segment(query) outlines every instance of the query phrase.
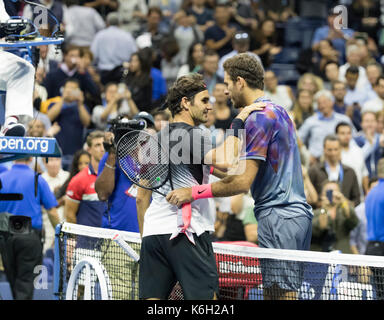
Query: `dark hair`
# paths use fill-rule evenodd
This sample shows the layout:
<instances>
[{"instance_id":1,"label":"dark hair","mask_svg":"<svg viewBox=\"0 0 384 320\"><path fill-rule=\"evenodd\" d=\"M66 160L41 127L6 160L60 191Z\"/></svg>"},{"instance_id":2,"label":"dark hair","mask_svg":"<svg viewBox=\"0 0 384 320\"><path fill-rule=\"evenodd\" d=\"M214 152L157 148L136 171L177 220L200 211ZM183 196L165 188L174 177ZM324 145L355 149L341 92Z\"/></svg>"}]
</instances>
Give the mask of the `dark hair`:
<instances>
[{"instance_id":1,"label":"dark hair","mask_svg":"<svg viewBox=\"0 0 384 320\"><path fill-rule=\"evenodd\" d=\"M69 78L65 80L63 87L67 85L66 84L71 82L72 83L76 83L80 89L80 81L76 78Z\"/></svg>"},{"instance_id":2,"label":"dark hair","mask_svg":"<svg viewBox=\"0 0 384 320\"><path fill-rule=\"evenodd\" d=\"M375 86L378 86L380 81L380 80L384 80L384 76L382 75L380 75L377 80L375 84Z\"/></svg>"},{"instance_id":3,"label":"dark hair","mask_svg":"<svg viewBox=\"0 0 384 320\"><path fill-rule=\"evenodd\" d=\"M346 71L346 73L357 74L359 74L359 68L356 66L352 65L351 67L350 65Z\"/></svg>"},{"instance_id":4,"label":"dark hair","mask_svg":"<svg viewBox=\"0 0 384 320\"><path fill-rule=\"evenodd\" d=\"M157 13L162 19L163 15L162 11L159 7L155 6L151 6L153 7L149 7L147 15L147 17L150 16L151 13L153 12Z\"/></svg>"},{"instance_id":5,"label":"dark hair","mask_svg":"<svg viewBox=\"0 0 384 320\"><path fill-rule=\"evenodd\" d=\"M194 94L196 94L200 91L206 90L206 86L203 80L203 76L197 73L193 73L178 78L170 88L169 87L168 94L166 100L166 104L172 115L173 116L177 114L181 111L181 101L183 97L189 97L193 103Z\"/></svg>"},{"instance_id":6,"label":"dark hair","mask_svg":"<svg viewBox=\"0 0 384 320\"><path fill-rule=\"evenodd\" d=\"M340 140L337 135L333 134L330 134L326 136L323 141L323 146L325 146L326 142L329 141L338 141L340 144Z\"/></svg>"},{"instance_id":7,"label":"dark hair","mask_svg":"<svg viewBox=\"0 0 384 320\"><path fill-rule=\"evenodd\" d=\"M339 63L335 61L329 60L331 61L327 61L324 66L324 70L325 70L327 66L332 64L336 64L339 69Z\"/></svg>"},{"instance_id":8,"label":"dark hair","mask_svg":"<svg viewBox=\"0 0 384 320\"><path fill-rule=\"evenodd\" d=\"M339 128L344 126L344 127L346 126L350 128L351 129L352 129L350 124L346 122L342 122L338 123L335 129L335 132L337 135L338 131Z\"/></svg>"},{"instance_id":9,"label":"dark hair","mask_svg":"<svg viewBox=\"0 0 384 320\"><path fill-rule=\"evenodd\" d=\"M368 184L368 188L370 188L372 184L378 181L378 178L376 177L372 177L371 179L370 177Z\"/></svg>"},{"instance_id":10,"label":"dark hair","mask_svg":"<svg viewBox=\"0 0 384 320\"><path fill-rule=\"evenodd\" d=\"M223 65L224 69L228 74L232 81L237 81L237 78L240 77L244 79L250 88L264 90L264 70L261 64L252 56L247 53L243 53L235 56L226 60Z\"/></svg>"},{"instance_id":11,"label":"dark hair","mask_svg":"<svg viewBox=\"0 0 384 320\"><path fill-rule=\"evenodd\" d=\"M195 61L193 59L193 53L195 49L195 46L199 44L202 45L204 51L204 44L201 42L195 42L189 47L187 63L189 67L189 70L192 71L196 66Z\"/></svg>"},{"instance_id":12,"label":"dark hair","mask_svg":"<svg viewBox=\"0 0 384 320\"><path fill-rule=\"evenodd\" d=\"M91 160L91 157L87 150L81 149L77 151L76 151L73 157L70 169L70 174L67 179L55 194L56 199L58 199L65 195L66 191L67 188L69 183L74 176L79 173L78 164L79 166L79 161L82 155L87 155Z\"/></svg>"}]
</instances>

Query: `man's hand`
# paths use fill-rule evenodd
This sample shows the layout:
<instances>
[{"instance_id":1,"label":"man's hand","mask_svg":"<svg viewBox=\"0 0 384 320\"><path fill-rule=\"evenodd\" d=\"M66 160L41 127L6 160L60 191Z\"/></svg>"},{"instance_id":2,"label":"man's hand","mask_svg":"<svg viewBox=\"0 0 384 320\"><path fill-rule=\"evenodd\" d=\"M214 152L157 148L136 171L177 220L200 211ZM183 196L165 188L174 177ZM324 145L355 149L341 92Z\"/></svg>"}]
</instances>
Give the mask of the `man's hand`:
<instances>
[{"instance_id":1,"label":"man's hand","mask_svg":"<svg viewBox=\"0 0 384 320\"><path fill-rule=\"evenodd\" d=\"M194 200L192 196L192 189L190 188L182 188L180 189L174 190L167 194L166 200L171 204L179 207L183 204L192 202Z\"/></svg>"},{"instance_id":2,"label":"man's hand","mask_svg":"<svg viewBox=\"0 0 384 320\"><path fill-rule=\"evenodd\" d=\"M259 111L263 110L266 106L266 103L262 102L257 102L243 108L241 112L238 114L236 118L240 119L244 122L250 114L251 113L254 111Z\"/></svg>"}]
</instances>

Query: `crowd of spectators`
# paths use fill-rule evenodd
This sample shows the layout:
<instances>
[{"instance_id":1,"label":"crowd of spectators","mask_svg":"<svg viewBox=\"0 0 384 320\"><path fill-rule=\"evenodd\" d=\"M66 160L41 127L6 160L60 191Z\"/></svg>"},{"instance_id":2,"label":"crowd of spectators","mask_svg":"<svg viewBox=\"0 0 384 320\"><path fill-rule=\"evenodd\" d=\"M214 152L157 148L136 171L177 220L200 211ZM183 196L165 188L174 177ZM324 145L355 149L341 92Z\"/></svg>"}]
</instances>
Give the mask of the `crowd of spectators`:
<instances>
[{"instance_id":1,"label":"crowd of spectators","mask_svg":"<svg viewBox=\"0 0 384 320\"><path fill-rule=\"evenodd\" d=\"M60 21L66 40L61 50L50 46L40 46L40 58L36 73L35 107L36 119L29 126L29 136L54 136L60 145L63 155L61 163L51 161L38 167L44 177L53 182L54 174L59 175L61 185L53 184L59 204L63 206L68 200L63 198L67 188L75 202L70 204L72 221L84 200L77 190L81 187L74 182L83 178L75 175L82 170L84 176L96 176L103 146L95 151L87 138L91 132L108 130L108 121L123 115L131 119L143 112L149 113L156 131L162 128L161 121L173 121L170 112L160 110L169 86L180 76L194 72L202 74L210 94L213 107L209 122L200 126L211 131L215 146L220 144L236 113L225 95L222 64L225 59L240 52L252 54L261 62L265 70L265 95L286 109L294 122L302 160L305 193L314 210L312 249L323 251L340 250L345 253L365 253L367 238L362 206L369 191L380 176L378 166L380 158L384 157L384 76L382 68L384 46L379 4L374 0L318 1L324 15L316 15L317 26L313 28L309 47L297 46L297 58L289 62L296 72L296 78L288 80L281 71L288 53L285 40L290 34L289 23L310 19L308 4L314 1L194 0L38 0L53 10ZM231 198L215 199L217 214L215 236L217 240L257 242L257 222L252 214L253 205L249 193ZM332 9L339 4L345 5L348 13L348 28L338 28L336 22L340 17ZM34 11L28 6L17 5L16 9L23 15L33 17ZM35 130L37 118L41 129ZM80 169L83 162L89 169ZM95 200L89 192L90 200Z\"/></svg>"}]
</instances>

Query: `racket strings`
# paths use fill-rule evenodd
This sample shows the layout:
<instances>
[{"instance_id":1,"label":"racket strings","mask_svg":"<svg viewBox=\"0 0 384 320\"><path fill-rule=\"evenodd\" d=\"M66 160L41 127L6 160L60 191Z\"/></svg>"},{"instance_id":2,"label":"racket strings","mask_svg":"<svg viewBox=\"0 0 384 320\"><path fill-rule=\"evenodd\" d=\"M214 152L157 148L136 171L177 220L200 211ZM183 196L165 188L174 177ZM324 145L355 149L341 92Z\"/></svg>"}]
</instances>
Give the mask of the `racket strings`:
<instances>
[{"instance_id":1,"label":"racket strings","mask_svg":"<svg viewBox=\"0 0 384 320\"><path fill-rule=\"evenodd\" d=\"M155 137L143 131L131 131L124 135L119 141L117 150L118 156L118 161L121 168L128 177L135 183L145 188L155 189L163 185L167 180L169 171L168 158L168 154L161 146Z\"/></svg>"}]
</instances>

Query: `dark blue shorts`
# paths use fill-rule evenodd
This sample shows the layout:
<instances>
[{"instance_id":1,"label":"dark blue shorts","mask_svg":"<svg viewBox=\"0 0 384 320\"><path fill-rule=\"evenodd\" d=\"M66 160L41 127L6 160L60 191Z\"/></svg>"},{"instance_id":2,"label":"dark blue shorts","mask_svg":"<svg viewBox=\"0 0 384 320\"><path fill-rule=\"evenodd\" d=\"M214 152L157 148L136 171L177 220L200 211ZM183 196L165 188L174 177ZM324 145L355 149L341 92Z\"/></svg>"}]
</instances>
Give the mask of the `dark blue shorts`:
<instances>
[{"instance_id":1,"label":"dark blue shorts","mask_svg":"<svg viewBox=\"0 0 384 320\"><path fill-rule=\"evenodd\" d=\"M306 216L302 216L289 218L284 218L277 213L277 209L272 209L270 214L258 220L258 240L260 248L290 249L288 250L309 250L311 241L312 231L312 219ZM260 259L261 268L264 288L268 288L275 284L284 290L295 291L300 288L303 278L304 264L303 262L283 260L283 258L277 259Z\"/></svg>"}]
</instances>

